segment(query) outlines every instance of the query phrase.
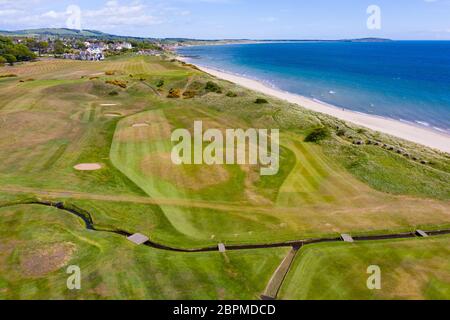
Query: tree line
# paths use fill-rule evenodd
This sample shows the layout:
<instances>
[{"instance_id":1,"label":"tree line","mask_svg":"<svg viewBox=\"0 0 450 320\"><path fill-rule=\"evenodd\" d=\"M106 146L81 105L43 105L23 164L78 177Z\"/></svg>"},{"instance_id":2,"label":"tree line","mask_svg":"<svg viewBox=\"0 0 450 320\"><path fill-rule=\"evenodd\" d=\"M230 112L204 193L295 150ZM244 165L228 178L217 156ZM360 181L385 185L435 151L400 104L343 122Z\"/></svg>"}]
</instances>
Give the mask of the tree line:
<instances>
[{"instance_id":1,"label":"tree line","mask_svg":"<svg viewBox=\"0 0 450 320\"><path fill-rule=\"evenodd\" d=\"M35 59L36 55L31 51L29 47L25 45L20 43L16 44L9 38L0 36L0 66L6 63L13 64L19 61L29 61Z\"/></svg>"}]
</instances>

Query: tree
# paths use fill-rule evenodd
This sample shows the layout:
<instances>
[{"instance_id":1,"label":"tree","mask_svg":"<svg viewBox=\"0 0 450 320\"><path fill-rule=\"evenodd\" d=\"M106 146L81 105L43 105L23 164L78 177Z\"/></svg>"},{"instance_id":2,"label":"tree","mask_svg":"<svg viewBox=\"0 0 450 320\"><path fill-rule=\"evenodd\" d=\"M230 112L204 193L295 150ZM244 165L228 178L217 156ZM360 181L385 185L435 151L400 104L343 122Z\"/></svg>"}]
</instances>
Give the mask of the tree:
<instances>
[{"instance_id":1,"label":"tree","mask_svg":"<svg viewBox=\"0 0 450 320\"><path fill-rule=\"evenodd\" d=\"M86 44L85 46L84 42L80 41L77 41L75 46L80 50L86 50Z\"/></svg>"},{"instance_id":2,"label":"tree","mask_svg":"<svg viewBox=\"0 0 450 320\"><path fill-rule=\"evenodd\" d=\"M15 56L18 62L19 61L28 61L32 60L36 58L34 53L26 46L22 44L14 45L11 51L11 54Z\"/></svg>"},{"instance_id":3,"label":"tree","mask_svg":"<svg viewBox=\"0 0 450 320\"><path fill-rule=\"evenodd\" d=\"M5 46L9 46L13 45L13 44L12 40L6 37L4 37L0 36L0 45L1 47Z\"/></svg>"},{"instance_id":4,"label":"tree","mask_svg":"<svg viewBox=\"0 0 450 320\"><path fill-rule=\"evenodd\" d=\"M54 44L54 54L59 55L60 55L64 54L66 47L64 43L60 40L56 40Z\"/></svg>"},{"instance_id":5,"label":"tree","mask_svg":"<svg viewBox=\"0 0 450 320\"><path fill-rule=\"evenodd\" d=\"M12 64L18 61L27 61L35 59L35 55L26 45L22 44L17 44L13 43L11 39L4 37L0 37L0 54L8 63Z\"/></svg>"},{"instance_id":6,"label":"tree","mask_svg":"<svg viewBox=\"0 0 450 320\"><path fill-rule=\"evenodd\" d=\"M2 56L0 56L0 66L3 66L6 62L7 64L7 60Z\"/></svg>"},{"instance_id":7,"label":"tree","mask_svg":"<svg viewBox=\"0 0 450 320\"><path fill-rule=\"evenodd\" d=\"M17 63L17 60L15 56L11 54L4 54L3 56L10 65L13 65L16 61Z\"/></svg>"},{"instance_id":8,"label":"tree","mask_svg":"<svg viewBox=\"0 0 450 320\"><path fill-rule=\"evenodd\" d=\"M38 44L35 39L31 38L27 38L25 41L25 45L31 50L32 50L32 51L37 49L38 48Z\"/></svg>"},{"instance_id":9,"label":"tree","mask_svg":"<svg viewBox=\"0 0 450 320\"><path fill-rule=\"evenodd\" d=\"M49 47L49 43L46 41L42 41L38 43L39 56L41 56L42 52L48 48Z\"/></svg>"}]
</instances>

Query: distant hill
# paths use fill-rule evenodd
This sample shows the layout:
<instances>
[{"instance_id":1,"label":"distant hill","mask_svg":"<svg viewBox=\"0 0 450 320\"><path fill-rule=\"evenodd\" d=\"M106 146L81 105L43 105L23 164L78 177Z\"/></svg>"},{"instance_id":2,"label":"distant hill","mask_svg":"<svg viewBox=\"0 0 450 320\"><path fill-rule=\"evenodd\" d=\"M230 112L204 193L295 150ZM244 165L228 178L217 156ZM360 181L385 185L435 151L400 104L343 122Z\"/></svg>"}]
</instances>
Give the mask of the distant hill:
<instances>
[{"instance_id":1,"label":"distant hill","mask_svg":"<svg viewBox=\"0 0 450 320\"><path fill-rule=\"evenodd\" d=\"M56 37L93 38L107 40L124 40L129 39L144 40L146 39L151 40L155 40L155 38L149 38L126 36L122 36L114 35L94 30L78 30L66 28L42 28L38 29L31 29L12 31L0 31L0 35L13 36L28 36L32 37L45 36ZM392 41L392 40L380 38L367 38L353 39L331 40L324 40L318 39L312 40L290 39L282 40L272 40L268 39L264 40L238 39L213 39L209 40L189 38L167 38L163 39L159 39L169 42L190 43L194 42L211 43L218 43L222 42L233 43L270 42L295 42L324 41L364 42L381 42Z\"/></svg>"},{"instance_id":2,"label":"distant hill","mask_svg":"<svg viewBox=\"0 0 450 320\"><path fill-rule=\"evenodd\" d=\"M382 38L375 38L371 37L373 38L365 38L355 39L343 40L341 41L356 42L389 42L394 40Z\"/></svg>"},{"instance_id":3,"label":"distant hill","mask_svg":"<svg viewBox=\"0 0 450 320\"><path fill-rule=\"evenodd\" d=\"M114 35L94 30L78 30L66 28L41 28L39 29L31 29L12 31L0 31L0 35L13 36L31 36L29 37L38 36L63 37L85 38L110 39L146 39L144 38Z\"/></svg>"}]
</instances>

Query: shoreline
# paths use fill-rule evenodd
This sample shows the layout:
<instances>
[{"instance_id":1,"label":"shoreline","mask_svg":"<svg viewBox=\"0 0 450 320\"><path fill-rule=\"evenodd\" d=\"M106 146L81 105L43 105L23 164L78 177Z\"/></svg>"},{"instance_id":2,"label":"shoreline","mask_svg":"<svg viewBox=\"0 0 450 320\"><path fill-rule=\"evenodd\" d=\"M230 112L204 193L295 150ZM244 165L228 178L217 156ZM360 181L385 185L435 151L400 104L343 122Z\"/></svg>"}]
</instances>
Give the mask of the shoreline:
<instances>
[{"instance_id":1,"label":"shoreline","mask_svg":"<svg viewBox=\"0 0 450 320\"><path fill-rule=\"evenodd\" d=\"M255 91L295 104L307 109L318 112L361 126L412 142L426 146L443 152L450 153L450 136L446 134L419 126L380 116L372 115L341 108L332 105L318 100L273 88L259 81L195 64L189 59L178 56L178 60L196 65L200 70L218 78L229 81L246 88Z\"/></svg>"}]
</instances>

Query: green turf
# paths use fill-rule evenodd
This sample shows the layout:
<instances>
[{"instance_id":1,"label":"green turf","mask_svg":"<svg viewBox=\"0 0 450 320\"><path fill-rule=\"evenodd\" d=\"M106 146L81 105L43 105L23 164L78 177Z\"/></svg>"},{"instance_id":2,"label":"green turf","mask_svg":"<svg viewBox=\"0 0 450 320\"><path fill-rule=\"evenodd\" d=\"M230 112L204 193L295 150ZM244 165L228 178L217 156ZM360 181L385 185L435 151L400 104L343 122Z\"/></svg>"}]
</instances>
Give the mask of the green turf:
<instances>
[{"instance_id":1,"label":"green turf","mask_svg":"<svg viewBox=\"0 0 450 320\"><path fill-rule=\"evenodd\" d=\"M0 252L0 299L242 299L257 299L271 275L288 249L250 250L235 252L227 252L226 256L219 253L195 253L191 254L167 252L142 246L136 246L121 236L112 234L85 230L79 219L69 214L53 208L20 205L1 209L0 241L2 248ZM82 276L81 290L69 291L66 286L67 275L66 271L69 265L76 265L80 267ZM63 244L73 247L72 255L66 259L63 257L55 258L51 248ZM34 259L38 266L30 263L29 259Z\"/></svg>"},{"instance_id":2,"label":"green turf","mask_svg":"<svg viewBox=\"0 0 450 320\"><path fill-rule=\"evenodd\" d=\"M18 77L0 80L0 203L35 198L60 201L88 210L98 227L145 233L155 242L181 248L193 248L215 245L220 242L228 244L267 243L317 237L336 237L341 233L372 234L448 227L450 223L449 156L417 145L357 127L276 99L249 91L225 81L213 78L189 66L161 58L124 55L99 63L63 60L38 61L7 68ZM129 247L114 236L73 229L69 223L62 232L46 227L58 240L83 238L81 262L89 264L92 279L97 277L108 287L93 289L83 297L144 298L256 298L267 282L252 279L247 289L239 280L246 277L246 269L267 279L284 251L254 251L229 254L231 266L213 254L187 256ZM173 166L170 160L171 132L179 127L192 130L193 122L202 120L206 128L228 129L249 128L280 129L281 169L276 176L261 177L257 166ZM13 279L9 297L40 297L37 288L43 288L48 297L64 296L61 288L52 293L49 287L59 277L39 280L37 284L14 273L11 266L4 275ZM22 232L14 233L14 219L29 219L30 207L22 207L19 211L0 216L0 222L13 229L4 234L9 240L20 239ZM373 145L357 146L351 143L354 139L375 140L406 150L426 164ZM330 137L316 144L304 142L307 134L316 127L329 127ZM127 284L127 274L109 275L119 254L127 257L124 269L134 270L129 281L136 289ZM143 287L139 282L158 281L143 273L150 261L155 261L155 268L149 271L162 277L158 287ZM174 280L186 268L190 286L204 288L196 292L188 292L188 288ZM88 172L73 170L78 163L101 163L102 170ZM434 279L426 297L438 297L446 283ZM190 93L178 99L166 98L171 88ZM216 83L223 93L207 92L206 85L210 81ZM25 231L42 240L51 241L38 229ZM8 265L18 264L20 254L8 254ZM105 83L114 79L126 84L126 88ZM91 247L104 249L105 255L97 257ZM270 268L258 269L256 261L266 261ZM209 267L212 271L211 283L203 279ZM231 276L222 277L218 270L224 266ZM256 97L266 99L268 104L255 104ZM148 123L148 127L132 127L138 123ZM173 269L165 270L167 264L174 264ZM447 265L435 265L439 271ZM156 88L161 79L165 85Z\"/></svg>"},{"instance_id":3,"label":"green turf","mask_svg":"<svg viewBox=\"0 0 450 320\"><path fill-rule=\"evenodd\" d=\"M299 252L283 285L279 295L280 299L294 299L306 300L337 299L341 300L360 299L450 299L450 236L441 236L437 238L405 240L389 240L377 242L363 242L352 244L328 244L310 245L302 248ZM369 276L367 268L372 265L378 265L381 270L381 290L369 290L366 283Z\"/></svg>"}]
</instances>

